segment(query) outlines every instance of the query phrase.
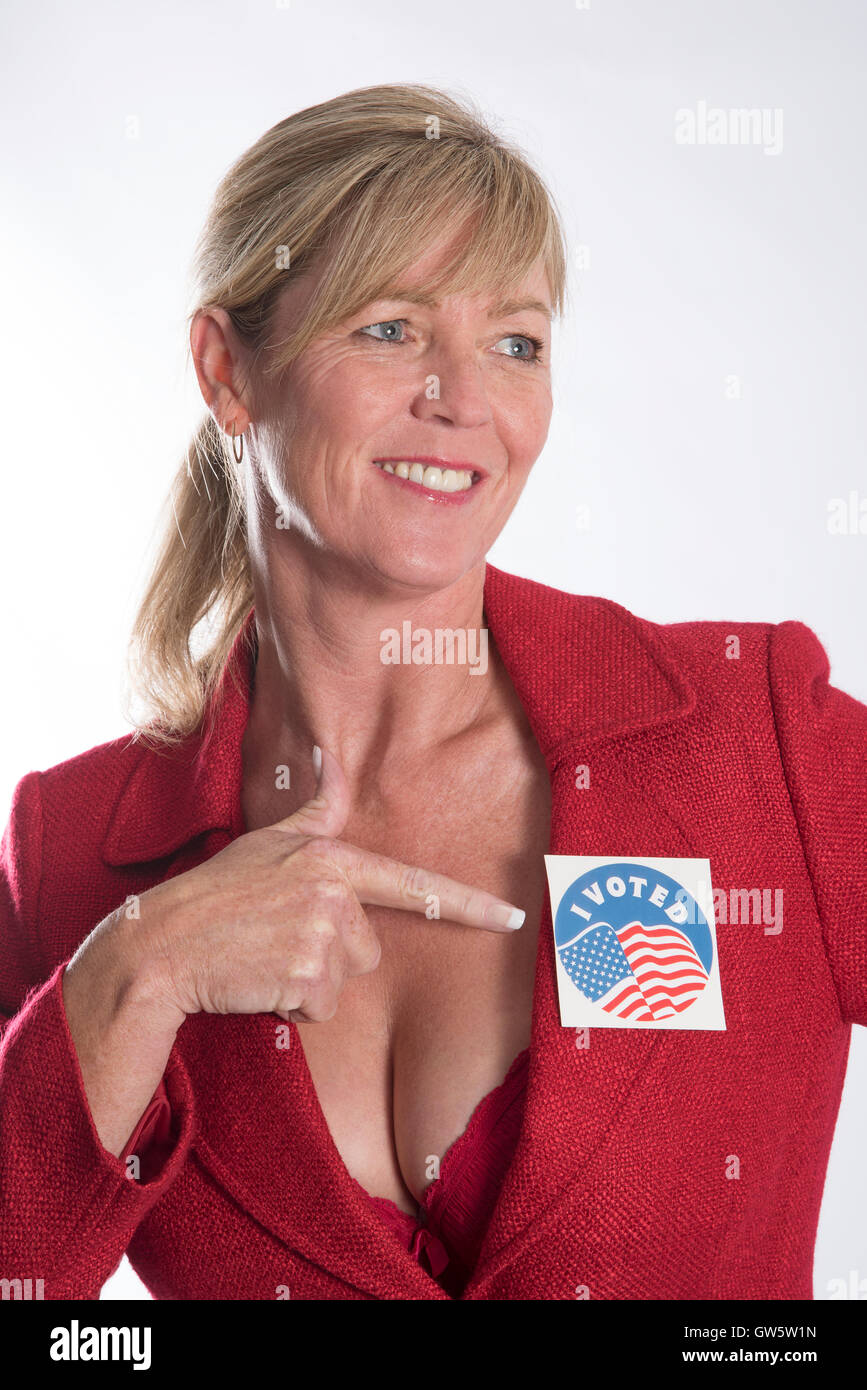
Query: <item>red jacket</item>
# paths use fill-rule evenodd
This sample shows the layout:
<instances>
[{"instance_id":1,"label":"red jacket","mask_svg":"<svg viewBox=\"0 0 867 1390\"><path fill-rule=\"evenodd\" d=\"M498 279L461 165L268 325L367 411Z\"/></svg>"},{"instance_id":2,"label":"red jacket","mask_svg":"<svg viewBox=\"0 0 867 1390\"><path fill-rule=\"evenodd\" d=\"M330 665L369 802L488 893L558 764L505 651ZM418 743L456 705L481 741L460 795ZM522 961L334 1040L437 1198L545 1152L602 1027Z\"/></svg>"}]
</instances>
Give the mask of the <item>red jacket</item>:
<instances>
[{"instance_id":1,"label":"red jacket","mask_svg":"<svg viewBox=\"0 0 867 1390\"><path fill-rule=\"evenodd\" d=\"M726 1031L595 1029L585 1050L559 1021L551 914L546 895L538 947L526 1111L518 1145L465 1299L572 1299L581 1285L596 1299L810 1299L816 1225L853 1022L867 1024L867 707L828 684L829 660L814 633L801 623L696 622L658 625L601 598L572 595L487 567L485 618L546 757L552 781L551 853L709 858L713 888L784 890L783 931L769 935L760 923L716 927ZM154 1169L139 1183L101 1146L91 1120L63 1010L60 973L84 936L124 899L208 858L241 832L239 747L248 711L249 665L238 641L230 657L243 689L224 676L220 716L211 740L193 734L179 759L120 738L18 782L3 843L0 883L0 1007L6 1025L0 1055L0 1278L43 1278L46 1298L94 1298L125 1252L156 1298L275 1299L281 1285L299 1299L443 1299L448 1295L395 1239L349 1177L325 1123L300 1046L274 1047L274 1016L192 1016L181 1027L165 1076L175 1128ZM591 787L576 790L575 768L590 766Z\"/></svg>"}]
</instances>

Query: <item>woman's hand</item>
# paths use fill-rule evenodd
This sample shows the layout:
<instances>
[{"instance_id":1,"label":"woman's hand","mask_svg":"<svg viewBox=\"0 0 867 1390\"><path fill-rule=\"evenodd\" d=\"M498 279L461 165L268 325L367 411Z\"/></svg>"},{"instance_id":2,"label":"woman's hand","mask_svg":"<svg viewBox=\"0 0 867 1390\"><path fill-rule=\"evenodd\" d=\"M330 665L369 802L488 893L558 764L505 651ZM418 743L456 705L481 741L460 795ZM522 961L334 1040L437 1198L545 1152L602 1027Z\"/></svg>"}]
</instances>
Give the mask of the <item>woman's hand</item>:
<instances>
[{"instance_id":1,"label":"woman's hand","mask_svg":"<svg viewBox=\"0 0 867 1390\"><path fill-rule=\"evenodd\" d=\"M207 861L141 895L138 980L148 997L182 1017L196 1012L241 1013L273 1012L286 1019L321 1022L333 1017L347 979L373 971L379 963L382 948L363 908L368 904L396 908L498 932L520 925L524 914L488 893L426 869L404 864L347 843L339 838L350 811L349 789L337 759L324 751L315 797L283 821L241 836Z\"/></svg>"},{"instance_id":2,"label":"woman's hand","mask_svg":"<svg viewBox=\"0 0 867 1390\"><path fill-rule=\"evenodd\" d=\"M209 860L140 894L138 919L115 912L99 923L67 966L63 976L64 1007L94 1125L104 1149L119 1156L160 1082L179 1027L189 1013L276 1013L286 1020L325 1021L334 1015L346 979L375 970L382 950L365 912L365 904L392 907L498 932L522 925L524 914L488 893L419 867L409 866L339 840L349 815L349 789L338 761L325 752L315 797L276 825L244 834Z\"/></svg>"}]
</instances>

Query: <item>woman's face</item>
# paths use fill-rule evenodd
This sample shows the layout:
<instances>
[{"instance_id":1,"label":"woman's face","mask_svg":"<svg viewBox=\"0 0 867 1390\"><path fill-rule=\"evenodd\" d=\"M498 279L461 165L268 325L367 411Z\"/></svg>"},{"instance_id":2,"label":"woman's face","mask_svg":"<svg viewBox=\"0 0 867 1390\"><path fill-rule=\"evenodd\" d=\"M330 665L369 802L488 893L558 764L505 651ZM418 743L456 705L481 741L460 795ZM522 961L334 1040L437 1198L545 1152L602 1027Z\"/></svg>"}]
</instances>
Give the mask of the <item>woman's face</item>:
<instances>
[{"instance_id":1,"label":"woman's face","mask_svg":"<svg viewBox=\"0 0 867 1390\"><path fill-rule=\"evenodd\" d=\"M488 295L461 295L427 303L426 290L446 248L439 244L413 265L400 284L404 297L377 300L311 342L261 403L263 416L252 421L253 451L267 486L263 521L293 526L309 541L371 582L438 588L454 582L484 558L514 507L547 437L552 407L550 365L550 288L541 264L511 291L504 306ZM279 302L276 325L278 336L294 327L314 284L307 278L290 287ZM383 461L417 463L407 481L377 464Z\"/></svg>"}]
</instances>

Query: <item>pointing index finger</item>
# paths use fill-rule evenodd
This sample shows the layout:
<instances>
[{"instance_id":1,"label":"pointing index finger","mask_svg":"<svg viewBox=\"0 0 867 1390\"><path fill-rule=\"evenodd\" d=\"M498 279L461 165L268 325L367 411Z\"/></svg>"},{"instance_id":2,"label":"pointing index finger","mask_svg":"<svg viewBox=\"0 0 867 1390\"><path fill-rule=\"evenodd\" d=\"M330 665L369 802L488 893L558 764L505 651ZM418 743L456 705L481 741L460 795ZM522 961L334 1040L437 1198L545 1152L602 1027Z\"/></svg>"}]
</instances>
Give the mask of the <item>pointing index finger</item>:
<instances>
[{"instance_id":1,"label":"pointing index finger","mask_svg":"<svg viewBox=\"0 0 867 1390\"><path fill-rule=\"evenodd\" d=\"M379 854L343 844L339 861L361 903L419 912L433 920L444 919L494 932L515 931L524 923L525 912L489 893L436 872L400 862Z\"/></svg>"}]
</instances>

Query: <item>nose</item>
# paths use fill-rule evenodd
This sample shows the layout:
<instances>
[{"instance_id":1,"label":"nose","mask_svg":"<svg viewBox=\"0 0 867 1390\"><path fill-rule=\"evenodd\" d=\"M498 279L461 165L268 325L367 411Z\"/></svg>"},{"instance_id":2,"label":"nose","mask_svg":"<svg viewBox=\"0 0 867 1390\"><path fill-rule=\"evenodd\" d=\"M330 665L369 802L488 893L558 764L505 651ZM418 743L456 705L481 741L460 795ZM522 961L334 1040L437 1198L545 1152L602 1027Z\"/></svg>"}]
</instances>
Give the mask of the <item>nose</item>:
<instances>
[{"instance_id":1,"label":"nose","mask_svg":"<svg viewBox=\"0 0 867 1390\"><path fill-rule=\"evenodd\" d=\"M472 352L442 352L428 359L426 373L413 402L413 412L420 420L440 420L467 428L482 426L491 420L491 408L481 365Z\"/></svg>"}]
</instances>

